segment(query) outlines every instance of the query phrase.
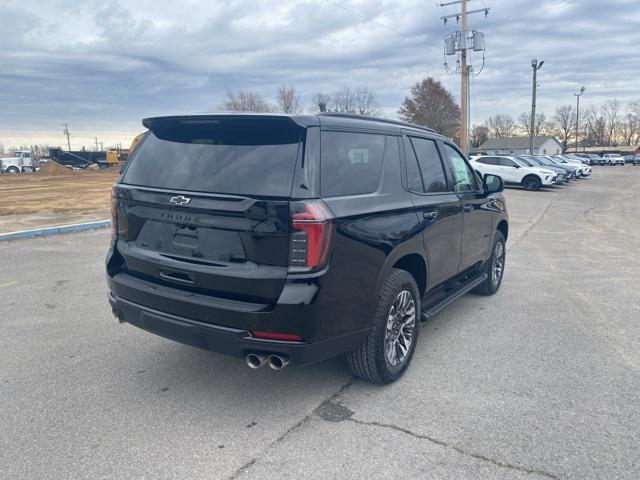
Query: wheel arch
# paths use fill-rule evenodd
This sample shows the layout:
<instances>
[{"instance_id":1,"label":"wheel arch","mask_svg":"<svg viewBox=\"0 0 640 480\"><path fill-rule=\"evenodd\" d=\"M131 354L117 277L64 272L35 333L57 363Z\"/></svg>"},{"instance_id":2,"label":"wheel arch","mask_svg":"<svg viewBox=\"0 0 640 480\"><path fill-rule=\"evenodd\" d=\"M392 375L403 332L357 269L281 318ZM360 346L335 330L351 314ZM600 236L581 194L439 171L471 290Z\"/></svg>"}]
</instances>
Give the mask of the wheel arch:
<instances>
[{"instance_id":1,"label":"wheel arch","mask_svg":"<svg viewBox=\"0 0 640 480\"><path fill-rule=\"evenodd\" d=\"M505 219L502 219L498 224L496 228L496 229L502 233L506 241L508 237L509 228L508 223Z\"/></svg>"},{"instance_id":2,"label":"wheel arch","mask_svg":"<svg viewBox=\"0 0 640 480\"><path fill-rule=\"evenodd\" d=\"M428 269L429 264L425 254L421 235L417 235L406 243L400 245L389 253L380 271L376 284L376 296L386 278L393 268L403 269L413 276L418 286L421 297L427 289Z\"/></svg>"}]
</instances>

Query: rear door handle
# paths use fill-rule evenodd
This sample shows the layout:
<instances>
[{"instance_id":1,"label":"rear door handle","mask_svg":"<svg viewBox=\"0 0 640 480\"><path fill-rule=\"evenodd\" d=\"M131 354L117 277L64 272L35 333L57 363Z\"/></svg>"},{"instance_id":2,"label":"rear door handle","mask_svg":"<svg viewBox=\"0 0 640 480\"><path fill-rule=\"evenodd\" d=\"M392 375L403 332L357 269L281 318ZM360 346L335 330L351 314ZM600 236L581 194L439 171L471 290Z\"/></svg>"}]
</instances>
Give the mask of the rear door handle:
<instances>
[{"instance_id":1,"label":"rear door handle","mask_svg":"<svg viewBox=\"0 0 640 480\"><path fill-rule=\"evenodd\" d=\"M467 205L463 205L462 209L463 211L468 213L474 210L472 209L474 208L472 204L465 204Z\"/></svg>"},{"instance_id":2,"label":"rear door handle","mask_svg":"<svg viewBox=\"0 0 640 480\"><path fill-rule=\"evenodd\" d=\"M425 212L427 211L423 212L422 211L422 215L425 220L429 220L432 221L436 219L437 219L438 215L439 215L437 211L431 211Z\"/></svg>"}]
</instances>

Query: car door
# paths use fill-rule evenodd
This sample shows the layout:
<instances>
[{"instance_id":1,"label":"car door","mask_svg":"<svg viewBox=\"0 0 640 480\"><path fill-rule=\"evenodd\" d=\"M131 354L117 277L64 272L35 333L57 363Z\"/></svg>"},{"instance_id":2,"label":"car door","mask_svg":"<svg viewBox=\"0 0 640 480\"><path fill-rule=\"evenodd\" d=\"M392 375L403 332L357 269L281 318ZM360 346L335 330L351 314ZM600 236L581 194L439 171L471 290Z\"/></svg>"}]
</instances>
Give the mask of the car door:
<instances>
[{"instance_id":1,"label":"car door","mask_svg":"<svg viewBox=\"0 0 640 480\"><path fill-rule=\"evenodd\" d=\"M459 270L462 271L484 261L488 258L492 242L493 227L495 214L492 209L486 208L490 201L484 194L480 182L461 152L451 144L439 141L439 147L451 181L452 188L460 200L463 213L463 229L461 245L460 262Z\"/></svg>"},{"instance_id":2,"label":"car door","mask_svg":"<svg viewBox=\"0 0 640 480\"><path fill-rule=\"evenodd\" d=\"M512 160L506 157L499 157L500 165L503 173L502 177L504 181L511 183L520 183L522 175L519 166Z\"/></svg>"},{"instance_id":3,"label":"car door","mask_svg":"<svg viewBox=\"0 0 640 480\"><path fill-rule=\"evenodd\" d=\"M501 177L503 176L502 167L500 166L499 157L485 156L487 157L482 157L476 160L477 170L481 171L483 175L488 174L496 175Z\"/></svg>"},{"instance_id":4,"label":"car door","mask_svg":"<svg viewBox=\"0 0 640 480\"><path fill-rule=\"evenodd\" d=\"M425 254L428 262L427 283L428 289L433 287L456 275L459 268L462 237L463 218L460 200L456 194L450 190L444 166L435 140L424 137L404 135L403 140L405 154L406 188L410 191L422 232Z\"/></svg>"}]
</instances>

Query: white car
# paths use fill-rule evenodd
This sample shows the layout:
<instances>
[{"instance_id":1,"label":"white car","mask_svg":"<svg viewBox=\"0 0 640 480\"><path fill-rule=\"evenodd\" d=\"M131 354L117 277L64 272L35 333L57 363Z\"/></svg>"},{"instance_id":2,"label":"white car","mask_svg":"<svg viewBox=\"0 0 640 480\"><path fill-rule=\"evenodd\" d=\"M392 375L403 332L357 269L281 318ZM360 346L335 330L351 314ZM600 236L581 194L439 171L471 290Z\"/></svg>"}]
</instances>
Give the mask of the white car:
<instances>
[{"instance_id":1,"label":"white car","mask_svg":"<svg viewBox=\"0 0 640 480\"><path fill-rule=\"evenodd\" d=\"M588 165L585 165L582 161L573 159L565 155L554 155L550 158L558 163L574 167L576 167L580 176L585 177L590 175L592 171L592 167Z\"/></svg>"},{"instance_id":2,"label":"white car","mask_svg":"<svg viewBox=\"0 0 640 480\"><path fill-rule=\"evenodd\" d=\"M625 162L624 157L621 156L623 155L617 154L604 154L603 157L607 164L614 166L616 165L620 165L624 166Z\"/></svg>"},{"instance_id":3,"label":"white car","mask_svg":"<svg viewBox=\"0 0 640 480\"><path fill-rule=\"evenodd\" d=\"M549 186L554 185L557 177L557 173L551 170L540 167L535 167L529 166L515 157L494 155L494 156L485 155L476 157L470 160L472 167L482 175L491 174L501 177L505 184L516 184L521 185L529 190L537 190L544 186Z\"/></svg>"}]
</instances>

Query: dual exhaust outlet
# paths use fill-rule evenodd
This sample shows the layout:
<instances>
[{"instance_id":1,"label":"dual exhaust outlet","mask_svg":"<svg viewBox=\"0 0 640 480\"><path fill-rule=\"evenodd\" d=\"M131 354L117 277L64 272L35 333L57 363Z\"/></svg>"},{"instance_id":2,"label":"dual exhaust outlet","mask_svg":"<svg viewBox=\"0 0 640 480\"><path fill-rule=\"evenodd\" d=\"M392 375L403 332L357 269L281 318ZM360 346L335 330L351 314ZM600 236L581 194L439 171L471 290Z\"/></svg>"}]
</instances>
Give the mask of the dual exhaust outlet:
<instances>
[{"instance_id":1,"label":"dual exhaust outlet","mask_svg":"<svg viewBox=\"0 0 640 480\"><path fill-rule=\"evenodd\" d=\"M257 369L267 365L274 370L280 370L286 367L290 361L289 357L285 355L275 354L250 353L245 356L245 362L251 369Z\"/></svg>"}]
</instances>

